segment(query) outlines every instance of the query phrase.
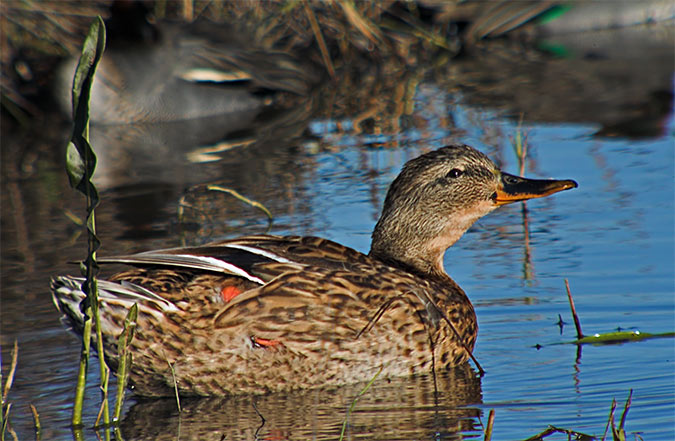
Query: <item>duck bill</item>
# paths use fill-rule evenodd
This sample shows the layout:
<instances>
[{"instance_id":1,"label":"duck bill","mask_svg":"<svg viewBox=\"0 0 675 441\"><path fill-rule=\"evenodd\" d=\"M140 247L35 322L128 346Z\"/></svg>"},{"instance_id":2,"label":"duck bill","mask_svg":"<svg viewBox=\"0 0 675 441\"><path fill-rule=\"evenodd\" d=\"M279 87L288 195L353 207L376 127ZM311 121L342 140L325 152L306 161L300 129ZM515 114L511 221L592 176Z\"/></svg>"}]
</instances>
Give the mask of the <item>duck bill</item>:
<instances>
[{"instance_id":1,"label":"duck bill","mask_svg":"<svg viewBox=\"0 0 675 441\"><path fill-rule=\"evenodd\" d=\"M574 180L546 180L528 179L502 172L501 174L500 185L496 192L495 203L499 206L521 201L548 196L555 193L577 187L578 185Z\"/></svg>"}]
</instances>

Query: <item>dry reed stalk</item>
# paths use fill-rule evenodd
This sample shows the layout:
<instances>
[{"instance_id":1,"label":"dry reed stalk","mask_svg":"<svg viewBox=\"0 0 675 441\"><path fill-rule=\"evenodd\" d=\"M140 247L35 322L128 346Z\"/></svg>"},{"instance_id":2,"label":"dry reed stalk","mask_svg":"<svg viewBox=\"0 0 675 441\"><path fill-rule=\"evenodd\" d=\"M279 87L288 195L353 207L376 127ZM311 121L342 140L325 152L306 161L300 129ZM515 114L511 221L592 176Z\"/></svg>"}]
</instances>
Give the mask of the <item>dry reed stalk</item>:
<instances>
[{"instance_id":1,"label":"dry reed stalk","mask_svg":"<svg viewBox=\"0 0 675 441\"><path fill-rule=\"evenodd\" d=\"M577 333L577 337L579 340L585 337L582 331L579 318L575 308L575 306L570 289L568 279L564 279L568 297L573 317Z\"/></svg>"},{"instance_id":2,"label":"dry reed stalk","mask_svg":"<svg viewBox=\"0 0 675 441\"><path fill-rule=\"evenodd\" d=\"M36 439L39 440L41 436L41 424L39 416L39 414L36 408L33 404L29 404L33 418L34 422L35 431Z\"/></svg>"},{"instance_id":3,"label":"dry reed stalk","mask_svg":"<svg viewBox=\"0 0 675 441\"><path fill-rule=\"evenodd\" d=\"M484 441L491 441L491 439L493 431L495 415L495 410L491 409L489 413L488 419L487 426L485 429Z\"/></svg>"}]
</instances>

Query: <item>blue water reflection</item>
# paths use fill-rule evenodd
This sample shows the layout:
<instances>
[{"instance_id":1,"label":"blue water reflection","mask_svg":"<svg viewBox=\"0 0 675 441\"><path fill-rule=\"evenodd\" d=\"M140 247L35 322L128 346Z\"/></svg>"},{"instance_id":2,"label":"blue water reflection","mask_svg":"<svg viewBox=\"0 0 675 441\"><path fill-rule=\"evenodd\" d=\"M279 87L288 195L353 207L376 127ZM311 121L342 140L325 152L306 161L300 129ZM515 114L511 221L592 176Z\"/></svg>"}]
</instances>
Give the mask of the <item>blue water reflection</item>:
<instances>
[{"instance_id":1,"label":"blue water reflection","mask_svg":"<svg viewBox=\"0 0 675 441\"><path fill-rule=\"evenodd\" d=\"M675 147L675 121L671 113L663 123L661 136L640 140L598 137L599 124L526 122L521 125L529 146L526 176L576 179L580 188L528 203L525 217L522 205L505 206L478 222L445 256L446 271L465 289L475 306L480 326L476 356L487 372L480 382L470 377L460 389L452 377L437 397L430 377L377 382L360 401L349 428L352 438L414 439L475 437L490 408L496 410L494 439L523 439L552 424L601 436L613 398L622 406L631 388L634 392L627 423L628 432L643 432L645 439L675 439L672 419L675 412L675 348L672 337L603 347L560 344L576 338L563 281L568 278L585 333L610 332L619 327L654 333L675 331ZM256 210L248 211L229 199L198 194L209 217L195 217L191 230L176 220L177 205L186 188L217 178L244 194L265 203L274 214L273 234L311 234L323 236L365 252L388 186L406 160L450 142L467 142L488 154L508 172L518 173L518 162L511 146L519 127L518 118L468 103L466 97L432 81L421 81L412 100L412 111L402 114L391 131L364 130L351 119L314 118L309 126L312 137L284 136L267 127L255 135L265 141L223 153L221 161L185 164L184 151L171 157L175 164L150 162L164 173L131 173L163 183L148 190L158 206L134 202L121 188L106 188L97 220L106 255L188 244L265 231L266 221ZM69 238L75 230L61 208L81 209L81 201L67 189L60 161L40 156L45 176L60 176L62 186L50 185L47 193L39 180L21 183L27 210L41 214L28 226L30 243L3 243L2 340L4 361L14 337L19 338L21 367L10 397L20 403L34 402L44 419L43 439L63 439L71 435L68 426L79 343L62 329L46 289L51 274L77 271L64 262L81 257L84 242ZM346 410L361 387L260 397L258 404L269 421L260 436L287 439L336 439ZM179 421L187 428L191 417L234 435L227 439L252 439L260 421L248 397L200 402ZM126 407L125 429L152 439L153 430L178 421L172 404L145 403L132 397ZM91 369L86 418L90 427L98 409L96 369ZM17 405L12 422L22 439L32 436L32 418ZM33 266L24 263L21 246L34 253ZM147 429L142 423L161 416L167 419ZM560 315L566 324L561 333L557 323Z\"/></svg>"},{"instance_id":2,"label":"blue water reflection","mask_svg":"<svg viewBox=\"0 0 675 441\"><path fill-rule=\"evenodd\" d=\"M480 221L445 256L446 271L465 289L477 307L480 329L476 355L487 372L482 383L484 409L497 408L496 433L499 439L514 439L538 432L551 424L601 436L613 397L621 409L630 389L635 390L627 424L628 432L643 432L660 440L673 438L675 350L671 337L621 345L583 347L578 361L575 345L546 346L537 351L534 346L571 341L575 336L563 281L568 277L585 333L610 332L620 327L654 333L671 332L675 329L674 262L674 150L673 121L671 117L665 138L647 141L635 141L592 138L594 127L573 125L529 125L525 127L536 167L530 175L577 179L580 187L571 192L528 203L531 262L530 280L525 278L522 215L520 206L506 207ZM395 150L347 148L339 154L345 164L363 164L378 171L373 183L362 182L364 168L336 167L332 160L319 161L318 176L331 176L320 184L313 205L323 234L366 252L369 246L368 232L376 215L373 193L378 206L387 186L405 160L420 152L419 146ZM482 145L483 133L460 107L454 107L457 124L467 131L462 140L490 152L490 146ZM504 170L517 171L516 159L507 146L500 156ZM498 123L504 133L515 134L517 125L504 119ZM556 324L559 313L567 323L561 336ZM442 142L431 135L425 142L425 148Z\"/></svg>"}]
</instances>

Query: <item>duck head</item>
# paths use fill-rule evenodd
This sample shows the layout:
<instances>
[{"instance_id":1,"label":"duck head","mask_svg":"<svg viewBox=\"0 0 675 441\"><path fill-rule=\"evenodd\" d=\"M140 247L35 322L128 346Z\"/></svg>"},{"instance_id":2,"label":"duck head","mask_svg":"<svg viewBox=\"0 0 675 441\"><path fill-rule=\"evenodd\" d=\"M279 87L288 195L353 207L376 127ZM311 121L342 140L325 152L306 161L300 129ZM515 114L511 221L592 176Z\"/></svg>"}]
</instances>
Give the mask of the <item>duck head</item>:
<instances>
[{"instance_id":1,"label":"duck head","mask_svg":"<svg viewBox=\"0 0 675 441\"><path fill-rule=\"evenodd\" d=\"M475 221L502 205L549 195L578 186L574 180L539 180L522 178L500 171L488 157L470 146L458 144L447 146L423 155L407 162L388 190L382 214L373 232L370 255L392 265L401 267L423 274L446 275L443 266L443 255Z\"/></svg>"}]
</instances>

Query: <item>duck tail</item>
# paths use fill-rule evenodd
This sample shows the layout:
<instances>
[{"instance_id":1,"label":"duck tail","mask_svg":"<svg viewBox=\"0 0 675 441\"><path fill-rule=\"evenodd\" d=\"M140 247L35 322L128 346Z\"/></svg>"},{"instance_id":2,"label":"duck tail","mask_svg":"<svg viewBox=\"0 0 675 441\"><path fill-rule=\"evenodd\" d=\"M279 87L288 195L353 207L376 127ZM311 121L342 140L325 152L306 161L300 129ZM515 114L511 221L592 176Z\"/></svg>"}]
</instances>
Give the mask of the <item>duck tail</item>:
<instances>
[{"instance_id":1,"label":"duck tail","mask_svg":"<svg viewBox=\"0 0 675 441\"><path fill-rule=\"evenodd\" d=\"M81 283L74 278L66 276L52 278L50 285L50 289L52 293L52 299L56 307L62 315L61 320L65 325L78 334L82 334L85 318L84 312L80 309L80 302L85 299L85 294L82 290Z\"/></svg>"},{"instance_id":2,"label":"duck tail","mask_svg":"<svg viewBox=\"0 0 675 441\"><path fill-rule=\"evenodd\" d=\"M178 309L174 304L149 290L129 282L120 283L103 280L98 280L100 313L102 332L104 336L110 336L115 338L122 332L124 320L129 309L136 302L139 307L139 312L154 315L162 314L168 311L174 311ZM52 279L50 285L53 300L56 307L62 314L62 321L77 334L82 334L85 320L85 315L81 307L81 302L86 297L81 287L85 279L80 277L64 276L59 276Z\"/></svg>"}]
</instances>

